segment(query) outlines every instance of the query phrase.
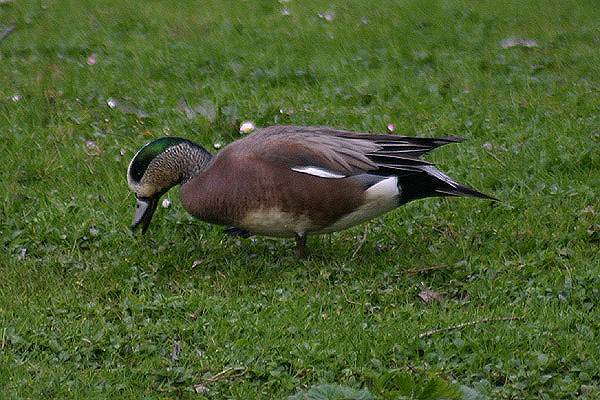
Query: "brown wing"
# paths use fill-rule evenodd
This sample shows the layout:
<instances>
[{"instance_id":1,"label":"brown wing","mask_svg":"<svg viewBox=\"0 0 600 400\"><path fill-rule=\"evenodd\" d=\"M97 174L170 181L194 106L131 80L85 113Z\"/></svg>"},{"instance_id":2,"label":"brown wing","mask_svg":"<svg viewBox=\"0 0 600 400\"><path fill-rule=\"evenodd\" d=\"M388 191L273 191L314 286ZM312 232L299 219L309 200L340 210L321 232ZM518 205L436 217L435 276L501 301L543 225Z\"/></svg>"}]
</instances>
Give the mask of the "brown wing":
<instances>
[{"instance_id":1,"label":"brown wing","mask_svg":"<svg viewBox=\"0 0 600 400\"><path fill-rule=\"evenodd\" d=\"M459 138L443 138L437 139L408 137L383 134L364 134L324 127L280 126L274 126L258 130L258 131L233 143L237 154L250 153L270 163L291 167L315 166L341 174L352 175L368 172L380 175L394 175L399 176L421 172L423 167L432 164L419 157L435 148L444 144L463 141Z\"/></svg>"},{"instance_id":2,"label":"brown wing","mask_svg":"<svg viewBox=\"0 0 600 400\"><path fill-rule=\"evenodd\" d=\"M264 160L267 164L298 169L298 167L314 167L346 176L357 176L364 184L365 188L378 182L381 177L396 176L402 189L402 203L427 196L467 196L492 199L488 196L458 183L434 167L431 163L419 157L442 145L461 142L465 139L455 137L433 138L422 138L401 136L386 134L364 134L324 127L275 126L262 129L234 143Z\"/></svg>"}]
</instances>

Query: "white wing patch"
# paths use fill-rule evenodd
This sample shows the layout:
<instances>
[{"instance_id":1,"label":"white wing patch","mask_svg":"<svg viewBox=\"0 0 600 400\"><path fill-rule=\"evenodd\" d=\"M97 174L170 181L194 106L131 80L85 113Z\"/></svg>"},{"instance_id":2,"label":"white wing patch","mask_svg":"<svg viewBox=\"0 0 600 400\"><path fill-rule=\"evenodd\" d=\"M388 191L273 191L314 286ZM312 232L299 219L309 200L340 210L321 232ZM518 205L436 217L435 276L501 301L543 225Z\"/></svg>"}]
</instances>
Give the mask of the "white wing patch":
<instances>
[{"instance_id":1,"label":"white wing patch","mask_svg":"<svg viewBox=\"0 0 600 400\"><path fill-rule=\"evenodd\" d=\"M318 167L312 166L306 166L302 167L292 167L291 169L294 171L311 175L323 178L338 179L347 177L345 175L335 172Z\"/></svg>"}]
</instances>

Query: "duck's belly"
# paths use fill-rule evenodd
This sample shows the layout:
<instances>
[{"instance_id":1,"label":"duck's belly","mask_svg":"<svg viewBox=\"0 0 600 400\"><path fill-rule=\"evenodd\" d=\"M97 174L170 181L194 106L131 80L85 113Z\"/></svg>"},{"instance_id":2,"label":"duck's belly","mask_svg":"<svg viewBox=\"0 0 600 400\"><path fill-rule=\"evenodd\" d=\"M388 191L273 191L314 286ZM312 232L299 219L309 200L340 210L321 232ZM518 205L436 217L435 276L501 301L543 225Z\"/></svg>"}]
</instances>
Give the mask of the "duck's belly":
<instances>
[{"instance_id":1,"label":"duck's belly","mask_svg":"<svg viewBox=\"0 0 600 400\"><path fill-rule=\"evenodd\" d=\"M298 235L328 233L345 229L359 224L386 213L397 207L400 193L397 184L397 177L391 177L372 186L366 191L364 202L355 209L339 217L332 222L328 223L311 218L309 209L306 213L297 213L284 211L277 207L262 207L248 212L242 220L239 227L255 234L278 237L293 237Z\"/></svg>"},{"instance_id":2,"label":"duck's belly","mask_svg":"<svg viewBox=\"0 0 600 400\"><path fill-rule=\"evenodd\" d=\"M262 207L248 212L239 225L239 227L255 234L276 237L293 237L296 235L303 235L314 230L319 228L307 215L287 212L275 207L268 208Z\"/></svg>"}]
</instances>

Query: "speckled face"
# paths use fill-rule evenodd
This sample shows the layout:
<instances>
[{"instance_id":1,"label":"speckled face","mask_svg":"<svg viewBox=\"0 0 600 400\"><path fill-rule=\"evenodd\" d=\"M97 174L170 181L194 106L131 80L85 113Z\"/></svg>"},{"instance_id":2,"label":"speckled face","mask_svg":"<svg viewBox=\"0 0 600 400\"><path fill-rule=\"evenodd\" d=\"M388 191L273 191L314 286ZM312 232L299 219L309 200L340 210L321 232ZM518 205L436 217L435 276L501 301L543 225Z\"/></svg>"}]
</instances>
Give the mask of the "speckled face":
<instances>
[{"instance_id":1,"label":"speckled face","mask_svg":"<svg viewBox=\"0 0 600 400\"><path fill-rule=\"evenodd\" d=\"M128 168L128 184L132 191L139 197L150 197L166 189L162 185L174 177L163 176L169 170L163 171L157 165L157 158L169 148L186 141L184 138L165 137L154 141L148 144L138 151L132 160Z\"/></svg>"}]
</instances>

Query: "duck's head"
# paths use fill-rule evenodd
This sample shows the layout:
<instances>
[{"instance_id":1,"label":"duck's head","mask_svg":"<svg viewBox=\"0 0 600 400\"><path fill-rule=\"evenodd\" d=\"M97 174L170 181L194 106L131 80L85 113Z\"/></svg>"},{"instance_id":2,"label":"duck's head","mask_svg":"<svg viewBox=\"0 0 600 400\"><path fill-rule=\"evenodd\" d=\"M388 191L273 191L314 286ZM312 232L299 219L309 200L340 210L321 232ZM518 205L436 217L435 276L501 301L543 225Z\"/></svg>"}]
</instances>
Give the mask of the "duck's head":
<instances>
[{"instance_id":1,"label":"duck's head","mask_svg":"<svg viewBox=\"0 0 600 400\"><path fill-rule=\"evenodd\" d=\"M201 171L211 155L200 146L186 139L174 137L164 137L156 140L146 145L136 153L128 167L127 175L128 185L137 198L137 207L130 229L134 230L141 225L142 233L146 231L159 201L160 197L172 187L188 180Z\"/></svg>"}]
</instances>

